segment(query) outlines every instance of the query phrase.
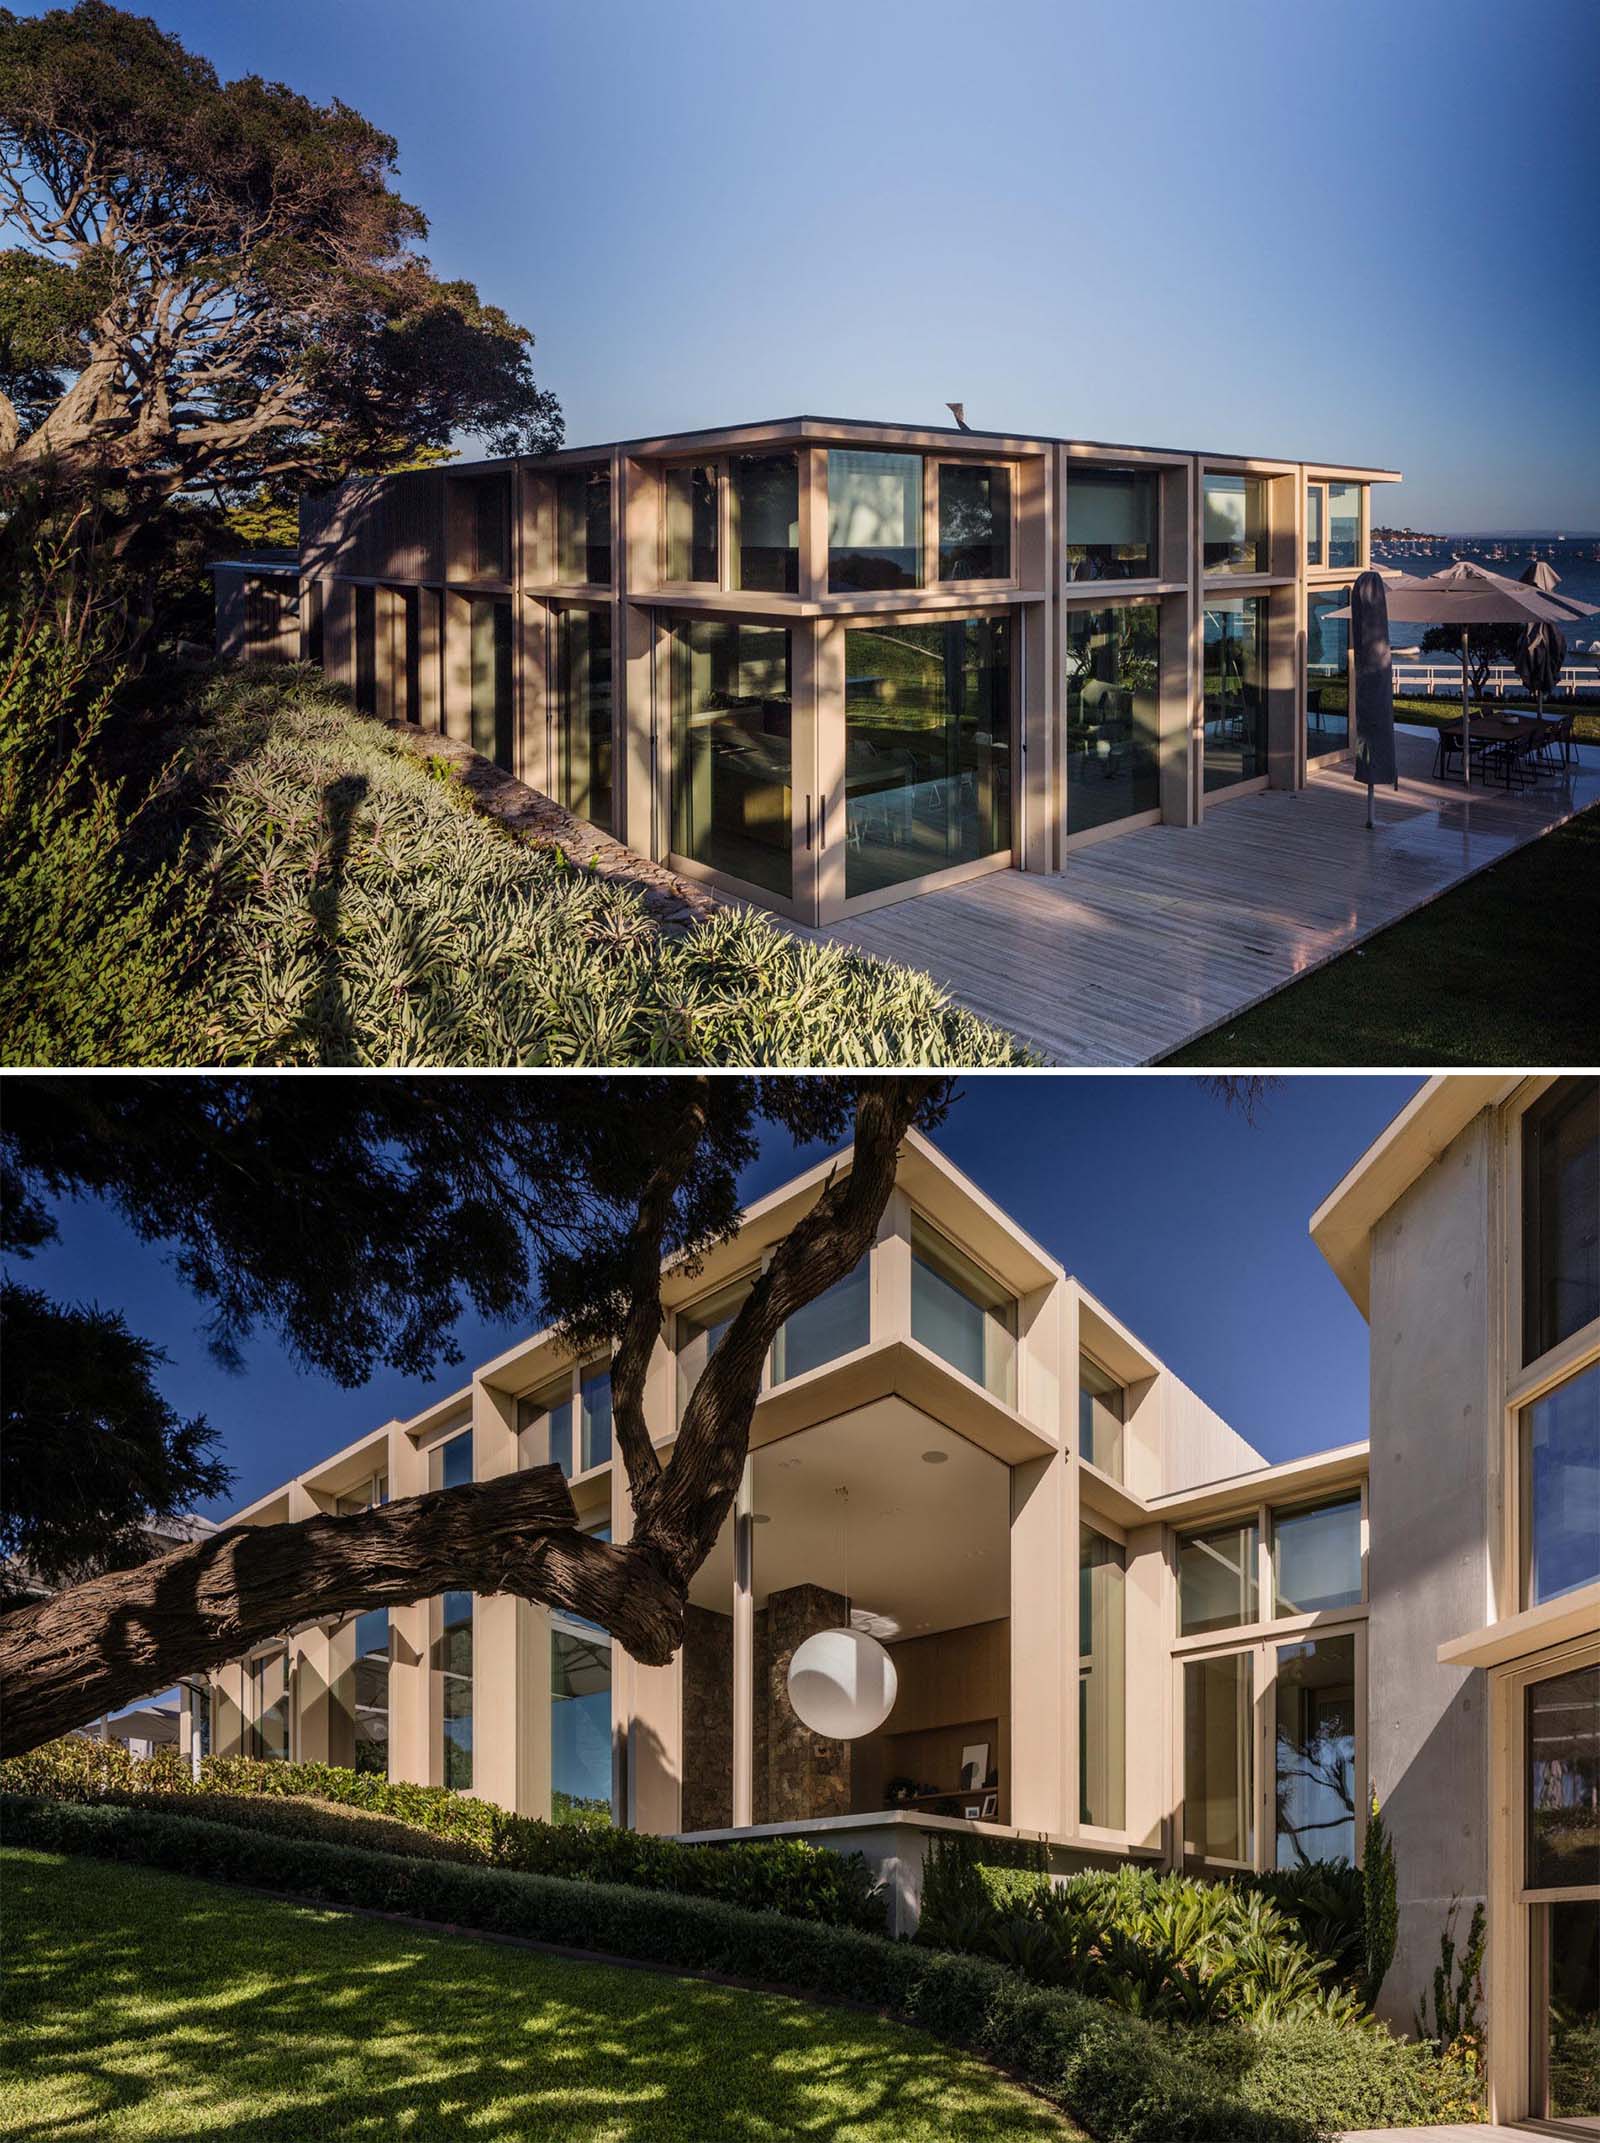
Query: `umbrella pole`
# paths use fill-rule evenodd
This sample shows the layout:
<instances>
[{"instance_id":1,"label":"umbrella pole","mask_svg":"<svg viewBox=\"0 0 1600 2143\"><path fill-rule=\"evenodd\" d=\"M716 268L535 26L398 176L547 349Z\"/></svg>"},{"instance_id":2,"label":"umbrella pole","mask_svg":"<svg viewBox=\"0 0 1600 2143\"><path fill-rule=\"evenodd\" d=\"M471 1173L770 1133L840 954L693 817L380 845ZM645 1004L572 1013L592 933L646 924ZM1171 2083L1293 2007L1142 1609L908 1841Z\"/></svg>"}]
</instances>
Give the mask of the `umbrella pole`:
<instances>
[{"instance_id":1,"label":"umbrella pole","mask_svg":"<svg viewBox=\"0 0 1600 2143\"><path fill-rule=\"evenodd\" d=\"M1469 630L1463 625L1461 639L1461 687L1463 716L1462 731L1463 773L1464 785L1470 787L1470 706L1469 683Z\"/></svg>"}]
</instances>

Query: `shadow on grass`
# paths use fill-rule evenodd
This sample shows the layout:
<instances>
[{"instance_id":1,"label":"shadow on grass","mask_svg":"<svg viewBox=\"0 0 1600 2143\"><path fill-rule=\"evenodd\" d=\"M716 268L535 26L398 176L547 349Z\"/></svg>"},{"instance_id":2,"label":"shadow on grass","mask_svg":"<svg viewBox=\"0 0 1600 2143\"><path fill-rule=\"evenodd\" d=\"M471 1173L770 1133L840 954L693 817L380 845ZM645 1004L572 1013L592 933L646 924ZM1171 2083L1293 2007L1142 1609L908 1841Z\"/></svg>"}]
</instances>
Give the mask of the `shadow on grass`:
<instances>
[{"instance_id":1,"label":"shadow on grass","mask_svg":"<svg viewBox=\"0 0 1600 2143\"><path fill-rule=\"evenodd\" d=\"M904 2027L793 2001L413 1932L138 1870L14 1852L6 1860L7 2081L0 2084L0 2130L17 2142L227 2135L233 2143L402 2135L416 2143L461 2136L492 2143L699 2143L799 2137L817 2143L984 2143L1072 2136L1070 2124L984 2069Z\"/></svg>"}]
</instances>

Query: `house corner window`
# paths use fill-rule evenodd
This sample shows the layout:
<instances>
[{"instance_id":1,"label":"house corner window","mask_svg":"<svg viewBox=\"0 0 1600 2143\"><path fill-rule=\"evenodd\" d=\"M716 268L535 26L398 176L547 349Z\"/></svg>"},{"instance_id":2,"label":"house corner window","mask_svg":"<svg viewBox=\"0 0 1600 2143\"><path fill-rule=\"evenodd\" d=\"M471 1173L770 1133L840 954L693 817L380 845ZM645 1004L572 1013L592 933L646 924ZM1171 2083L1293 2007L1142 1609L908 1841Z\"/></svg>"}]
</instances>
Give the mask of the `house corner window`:
<instances>
[{"instance_id":1,"label":"house corner window","mask_svg":"<svg viewBox=\"0 0 1600 2143\"><path fill-rule=\"evenodd\" d=\"M1557 1079L1522 1115L1523 1360L1531 1364L1600 1315L1600 1078Z\"/></svg>"},{"instance_id":2,"label":"house corner window","mask_svg":"<svg viewBox=\"0 0 1600 2143\"><path fill-rule=\"evenodd\" d=\"M1125 1823L1125 1587L1126 1551L1085 1523L1080 1528L1079 1649L1079 1735L1080 1821L1097 1828L1121 1832Z\"/></svg>"},{"instance_id":3,"label":"house corner window","mask_svg":"<svg viewBox=\"0 0 1600 2143\"><path fill-rule=\"evenodd\" d=\"M1079 1354L1079 1456L1116 1480L1123 1480L1123 1439L1126 1399L1124 1388L1087 1353Z\"/></svg>"}]
</instances>

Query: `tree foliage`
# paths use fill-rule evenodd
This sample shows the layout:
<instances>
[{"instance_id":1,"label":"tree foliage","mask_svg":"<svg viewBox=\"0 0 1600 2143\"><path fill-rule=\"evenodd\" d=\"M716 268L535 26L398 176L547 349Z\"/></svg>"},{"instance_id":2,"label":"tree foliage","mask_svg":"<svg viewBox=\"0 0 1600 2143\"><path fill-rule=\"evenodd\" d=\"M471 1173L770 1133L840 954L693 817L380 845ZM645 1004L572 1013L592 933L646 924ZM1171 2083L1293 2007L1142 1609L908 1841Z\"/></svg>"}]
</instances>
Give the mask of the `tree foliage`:
<instances>
[{"instance_id":1,"label":"tree foliage","mask_svg":"<svg viewBox=\"0 0 1600 2143\"><path fill-rule=\"evenodd\" d=\"M1491 669L1496 663L1515 664L1525 628L1511 623L1477 623L1467 629L1468 672L1472 691L1477 695L1483 692ZM1446 655L1459 660L1461 649L1461 629L1455 626L1437 625L1426 630L1421 643L1422 652Z\"/></svg>"},{"instance_id":2,"label":"tree foliage","mask_svg":"<svg viewBox=\"0 0 1600 2143\"><path fill-rule=\"evenodd\" d=\"M0 211L20 242L0 253L0 475L41 478L53 491L114 497L121 541L173 499L329 481L354 469L383 469L463 432L483 435L491 452L537 451L561 442L560 406L532 375L532 336L465 281L440 279L420 251L427 220L392 187L396 142L338 99L323 104L253 75L231 83L153 22L96 0L26 19L0 9Z\"/></svg>"}]
</instances>

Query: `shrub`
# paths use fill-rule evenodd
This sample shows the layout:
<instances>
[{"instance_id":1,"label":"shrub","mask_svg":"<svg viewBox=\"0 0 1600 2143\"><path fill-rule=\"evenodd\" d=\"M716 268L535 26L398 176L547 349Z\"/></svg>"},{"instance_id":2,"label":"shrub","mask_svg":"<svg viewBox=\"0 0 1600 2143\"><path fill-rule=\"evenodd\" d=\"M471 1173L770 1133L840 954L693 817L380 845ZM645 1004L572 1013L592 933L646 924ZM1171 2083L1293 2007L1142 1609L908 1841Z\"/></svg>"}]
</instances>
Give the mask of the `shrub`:
<instances>
[{"instance_id":1,"label":"shrub","mask_svg":"<svg viewBox=\"0 0 1600 2143\"><path fill-rule=\"evenodd\" d=\"M551 1823L517 1815L479 1797L322 1764L206 1757L198 1790L176 1752L163 1752L146 1765L131 1762L124 1751L70 1738L0 1764L0 1789L67 1800L133 1799L152 1791L189 1798L194 1813L243 1821L252 1801L275 1796L290 1804L276 1830L349 1840L349 1829L328 1821L330 1811L353 1810L389 1820L388 1849L418 1851L426 1840L448 1846L453 1859L583 1881L613 1883L719 1898L744 1906L835 1925L877 1930L884 1925L884 1901L861 1855L846 1856L793 1839L756 1840L703 1847L595 1823Z\"/></svg>"},{"instance_id":2,"label":"shrub","mask_svg":"<svg viewBox=\"0 0 1600 2143\"><path fill-rule=\"evenodd\" d=\"M1105 2143L1167 2143L1317 2143L1321 2121L1247 2102L1189 2036L1169 2033L1076 1997L1036 1989L994 1964L706 1899L362 1851L315 1841L266 1838L232 1826L131 1807L89 1806L6 1797L0 1806L9 1843L125 1861L281 1891L345 1907L372 1909L688 1970L724 1974L826 2000L868 2004L985 2056L1062 2105ZM1232 2076L1247 2074L1254 2050L1243 2042L1233 2051Z\"/></svg>"},{"instance_id":3,"label":"shrub","mask_svg":"<svg viewBox=\"0 0 1600 2143\"><path fill-rule=\"evenodd\" d=\"M1397 1869L1393 1849L1381 1813L1375 1789L1371 1790L1363 1856L1363 1960L1362 1993L1367 2007L1374 2008L1396 1951L1398 1933Z\"/></svg>"}]
</instances>

